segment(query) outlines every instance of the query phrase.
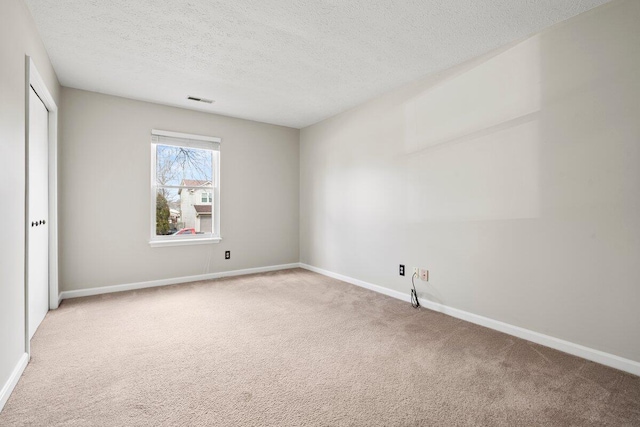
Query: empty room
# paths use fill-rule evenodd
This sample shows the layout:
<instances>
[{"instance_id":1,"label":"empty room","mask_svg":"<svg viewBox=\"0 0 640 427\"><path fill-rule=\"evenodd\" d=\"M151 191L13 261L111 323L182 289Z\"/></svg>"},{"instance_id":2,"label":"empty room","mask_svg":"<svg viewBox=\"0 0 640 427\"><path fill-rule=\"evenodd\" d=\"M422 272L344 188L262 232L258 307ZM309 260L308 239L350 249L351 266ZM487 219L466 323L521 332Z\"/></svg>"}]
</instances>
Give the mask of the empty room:
<instances>
[{"instance_id":1,"label":"empty room","mask_svg":"<svg viewBox=\"0 0 640 427\"><path fill-rule=\"evenodd\" d=\"M372 0L172 0L0 0L0 194L3 230L0 240L0 426L640 426L640 0Z\"/></svg>"}]
</instances>

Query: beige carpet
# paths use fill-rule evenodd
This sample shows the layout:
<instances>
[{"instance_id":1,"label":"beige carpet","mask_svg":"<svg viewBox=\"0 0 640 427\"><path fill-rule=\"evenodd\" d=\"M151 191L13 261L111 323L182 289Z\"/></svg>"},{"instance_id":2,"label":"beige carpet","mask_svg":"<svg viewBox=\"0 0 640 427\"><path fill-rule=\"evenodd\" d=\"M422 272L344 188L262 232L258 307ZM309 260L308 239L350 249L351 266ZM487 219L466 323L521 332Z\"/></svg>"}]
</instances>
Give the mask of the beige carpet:
<instances>
[{"instance_id":1,"label":"beige carpet","mask_svg":"<svg viewBox=\"0 0 640 427\"><path fill-rule=\"evenodd\" d=\"M359 426L476 425L497 426L588 425L640 426L640 378L424 309L417 311L406 303L306 271L293 270L63 301L59 309L49 313L32 341L32 359L0 417L0 426Z\"/></svg>"}]
</instances>

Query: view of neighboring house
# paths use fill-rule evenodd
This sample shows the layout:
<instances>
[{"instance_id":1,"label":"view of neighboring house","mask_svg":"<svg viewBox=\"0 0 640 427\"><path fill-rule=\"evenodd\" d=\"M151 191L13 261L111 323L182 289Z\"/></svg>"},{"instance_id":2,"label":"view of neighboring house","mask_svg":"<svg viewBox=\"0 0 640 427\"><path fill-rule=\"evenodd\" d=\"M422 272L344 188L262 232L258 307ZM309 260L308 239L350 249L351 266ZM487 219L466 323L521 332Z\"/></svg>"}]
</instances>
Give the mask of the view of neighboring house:
<instances>
[{"instance_id":1,"label":"view of neighboring house","mask_svg":"<svg viewBox=\"0 0 640 427\"><path fill-rule=\"evenodd\" d=\"M170 227L175 230L177 228L181 218L180 213L179 205L175 202L174 201L170 201L169 203L170 207L170 217L169 219ZM175 205L176 207L173 206Z\"/></svg>"},{"instance_id":2,"label":"view of neighboring house","mask_svg":"<svg viewBox=\"0 0 640 427\"><path fill-rule=\"evenodd\" d=\"M180 200L180 219L183 224L182 228L194 228L197 232L212 233L212 215L213 191L209 188L199 188L202 187L210 187L212 183L209 181L183 179L180 185L193 188L179 190Z\"/></svg>"}]
</instances>

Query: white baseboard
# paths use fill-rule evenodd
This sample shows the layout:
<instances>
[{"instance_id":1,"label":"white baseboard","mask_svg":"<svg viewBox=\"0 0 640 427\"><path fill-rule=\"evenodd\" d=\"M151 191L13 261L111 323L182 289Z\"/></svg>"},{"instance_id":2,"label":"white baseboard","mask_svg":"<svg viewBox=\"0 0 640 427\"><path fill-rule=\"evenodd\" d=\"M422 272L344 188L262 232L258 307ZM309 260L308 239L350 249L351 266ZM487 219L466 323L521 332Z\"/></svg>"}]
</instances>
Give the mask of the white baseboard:
<instances>
[{"instance_id":1,"label":"white baseboard","mask_svg":"<svg viewBox=\"0 0 640 427\"><path fill-rule=\"evenodd\" d=\"M302 263L300 263L300 268L301 268L343 281L352 284L398 299L408 302L410 302L410 295L404 293L356 279L326 270Z\"/></svg>"},{"instance_id":2,"label":"white baseboard","mask_svg":"<svg viewBox=\"0 0 640 427\"><path fill-rule=\"evenodd\" d=\"M225 277L244 275L297 268L300 267L298 263L287 264L261 267L213 273L149 281L118 285L99 287L78 290L64 291L60 293L60 300L81 297L110 293L118 292L177 284L215 279Z\"/></svg>"},{"instance_id":3,"label":"white baseboard","mask_svg":"<svg viewBox=\"0 0 640 427\"><path fill-rule=\"evenodd\" d=\"M11 394L19 380L27 365L29 360L29 357L27 353L24 353L20 359L12 372L10 376L5 383L0 391L0 412L3 409Z\"/></svg>"},{"instance_id":4,"label":"white baseboard","mask_svg":"<svg viewBox=\"0 0 640 427\"><path fill-rule=\"evenodd\" d=\"M638 362L560 339L523 328L461 310L420 298L419 301L421 305L432 310L517 337L570 354L640 376L640 362ZM314 272L390 296L408 302L410 301L410 295L356 279L302 263L300 263L300 267Z\"/></svg>"}]
</instances>

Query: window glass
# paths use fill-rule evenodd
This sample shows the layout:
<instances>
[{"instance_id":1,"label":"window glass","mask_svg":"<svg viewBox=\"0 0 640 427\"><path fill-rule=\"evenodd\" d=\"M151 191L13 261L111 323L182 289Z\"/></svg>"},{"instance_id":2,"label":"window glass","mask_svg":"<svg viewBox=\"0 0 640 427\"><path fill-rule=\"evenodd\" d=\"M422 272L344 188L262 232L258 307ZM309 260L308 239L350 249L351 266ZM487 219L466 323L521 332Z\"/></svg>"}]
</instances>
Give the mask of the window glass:
<instances>
[{"instance_id":1,"label":"window glass","mask_svg":"<svg viewBox=\"0 0 640 427\"><path fill-rule=\"evenodd\" d=\"M153 155L153 195L152 199L154 224L152 239L162 241L189 237L194 235L202 237L219 237L220 233L215 227L219 222L216 217L219 213L219 190L216 180L218 175L219 161L218 143L211 144L211 149L207 149L207 143L199 141L192 147L187 139L181 144L179 138L172 137L170 143L163 144L154 136L152 145Z\"/></svg>"}]
</instances>

